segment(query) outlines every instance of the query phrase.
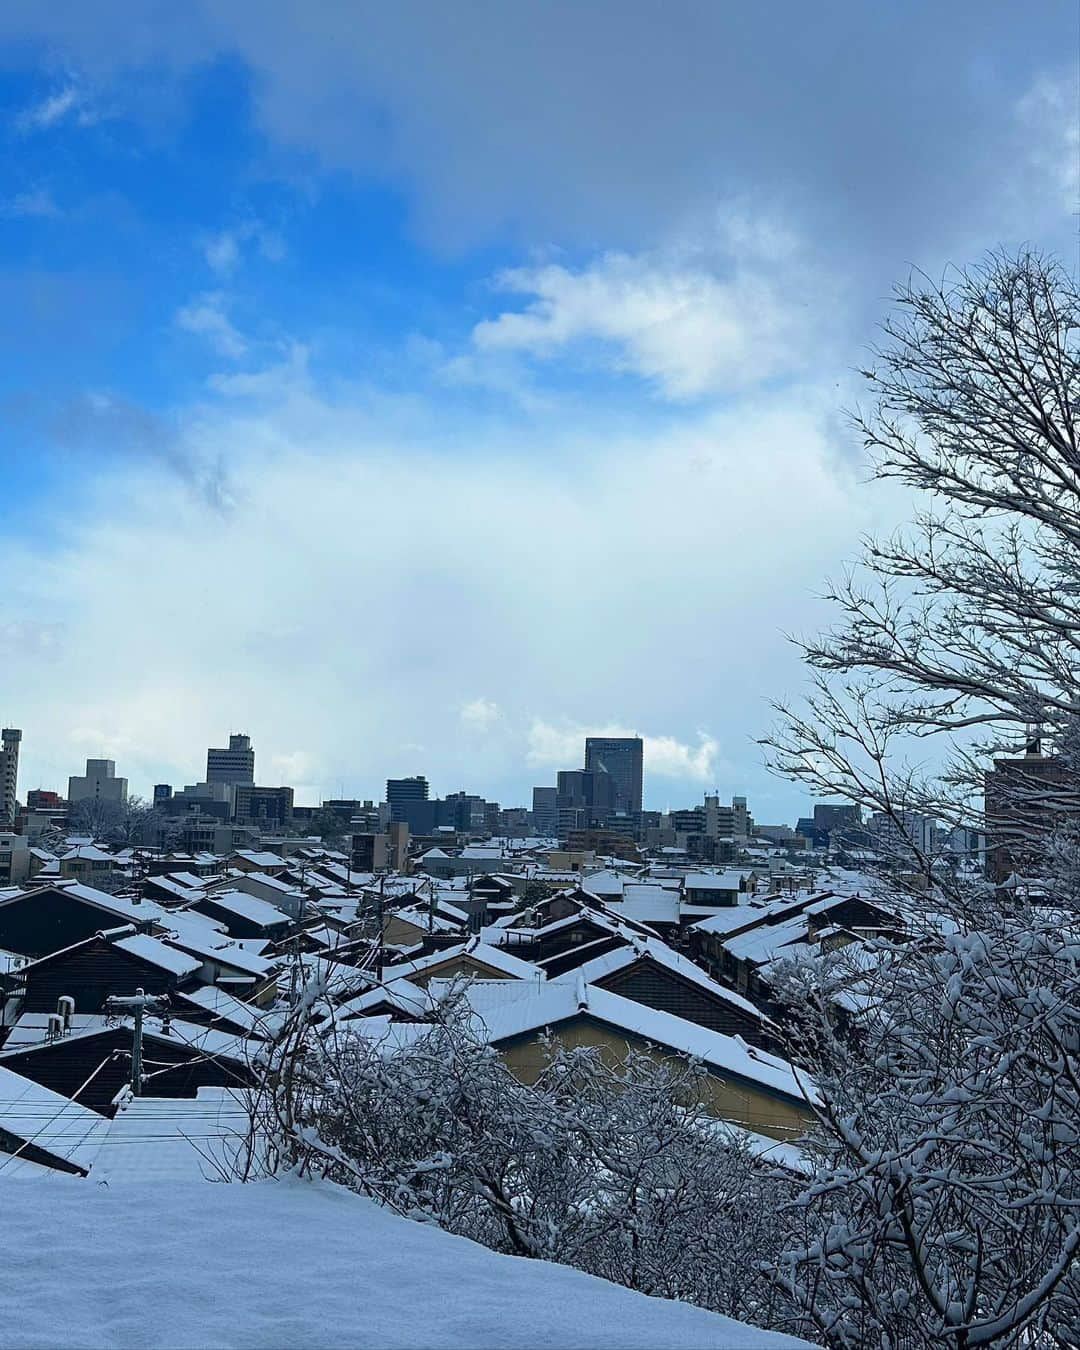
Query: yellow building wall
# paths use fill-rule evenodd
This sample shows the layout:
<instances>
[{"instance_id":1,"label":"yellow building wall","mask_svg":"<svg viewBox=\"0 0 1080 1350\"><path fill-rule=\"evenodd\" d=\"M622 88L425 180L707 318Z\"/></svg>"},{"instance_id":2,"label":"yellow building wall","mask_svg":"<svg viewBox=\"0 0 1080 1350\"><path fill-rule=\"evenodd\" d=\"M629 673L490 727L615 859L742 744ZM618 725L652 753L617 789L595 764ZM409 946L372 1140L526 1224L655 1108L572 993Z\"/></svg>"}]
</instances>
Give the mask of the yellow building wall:
<instances>
[{"instance_id":1,"label":"yellow building wall","mask_svg":"<svg viewBox=\"0 0 1080 1350\"><path fill-rule=\"evenodd\" d=\"M702 1100L709 1113L767 1136L786 1141L803 1134L813 1118L808 1107L801 1108L736 1081L724 1081L720 1076L711 1074L702 1082ZM635 1038L624 1037L612 1030L584 1020L553 1029L551 1040L569 1049L587 1046L599 1048L609 1064L616 1065L624 1061L631 1050L661 1062L676 1058ZM525 1083L535 1082L548 1062L548 1047L537 1038L501 1049L504 1060L515 1076Z\"/></svg>"}]
</instances>

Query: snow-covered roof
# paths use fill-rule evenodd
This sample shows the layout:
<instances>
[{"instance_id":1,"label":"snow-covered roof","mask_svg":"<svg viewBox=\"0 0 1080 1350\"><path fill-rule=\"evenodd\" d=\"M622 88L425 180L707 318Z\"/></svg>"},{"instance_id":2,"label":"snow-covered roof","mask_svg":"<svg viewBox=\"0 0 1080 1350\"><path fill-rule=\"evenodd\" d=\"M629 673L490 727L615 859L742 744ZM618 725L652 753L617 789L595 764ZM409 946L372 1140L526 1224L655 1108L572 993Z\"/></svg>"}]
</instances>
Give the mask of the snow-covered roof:
<instances>
[{"instance_id":1,"label":"snow-covered roof","mask_svg":"<svg viewBox=\"0 0 1080 1350\"><path fill-rule=\"evenodd\" d=\"M723 943L724 950L737 960L746 961L759 965L771 960L780 949L805 940L808 932L808 922L804 914L800 913L783 922L763 925L726 939Z\"/></svg>"},{"instance_id":2,"label":"snow-covered roof","mask_svg":"<svg viewBox=\"0 0 1080 1350\"><path fill-rule=\"evenodd\" d=\"M680 896L678 891L645 883L632 883L625 887L620 901L611 901L611 908L618 913L642 923L678 924L680 916Z\"/></svg>"},{"instance_id":3,"label":"snow-covered roof","mask_svg":"<svg viewBox=\"0 0 1080 1350\"><path fill-rule=\"evenodd\" d=\"M210 893L203 897L196 897L196 902L216 906L247 921L263 927L279 926L288 922L288 916L271 903L242 891L233 889Z\"/></svg>"},{"instance_id":4,"label":"snow-covered roof","mask_svg":"<svg viewBox=\"0 0 1080 1350\"><path fill-rule=\"evenodd\" d=\"M580 980L552 981L534 986L531 997L508 1002L478 1013L492 1042L505 1041L586 1015L622 1032L699 1060L719 1075L733 1075L798 1101L804 1101L802 1082L790 1062L746 1044L740 1037L709 1030L669 1013L653 1009Z\"/></svg>"},{"instance_id":5,"label":"snow-covered roof","mask_svg":"<svg viewBox=\"0 0 1080 1350\"><path fill-rule=\"evenodd\" d=\"M366 1015L370 1010L388 1003L402 1013L410 1016L421 1017L431 1010L434 1000L429 992L404 977L395 977L375 986L338 1007L336 1014L338 1018L353 1018ZM499 983L516 983L513 981L499 981Z\"/></svg>"},{"instance_id":6,"label":"snow-covered roof","mask_svg":"<svg viewBox=\"0 0 1080 1350\"><path fill-rule=\"evenodd\" d=\"M250 864L261 867L267 867L272 866L281 867L285 866L285 860L277 854L267 851L247 850L241 849L236 851L230 856L242 858Z\"/></svg>"},{"instance_id":7,"label":"snow-covered roof","mask_svg":"<svg viewBox=\"0 0 1080 1350\"><path fill-rule=\"evenodd\" d=\"M115 896L88 885L73 880L60 883L46 882L42 884L40 872L30 888L0 902L7 903L9 899L22 898L46 887L57 889L101 910L130 922L145 922L151 919L159 919L167 915L168 911L151 900L137 902L127 898Z\"/></svg>"},{"instance_id":8,"label":"snow-covered roof","mask_svg":"<svg viewBox=\"0 0 1080 1350\"><path fill-rule=\"evenodd\" d=\"M0 1065L0 1128L20 1141L31 1144L85 1171L89 1169L101 1139L106 1135L108 1122L101 1114ZM13 1153L0 1153L0 1182L19 1173L24 1158ZM6 1199L2 1209L8 1213Z\"/></svg>"},{"instance_id":9,"label":"snow-covered roof","mask_svg":"<svg viewBox=\"0 0 1080 1350\"><path fill-rule=\"evenodd\" d=\"M117 864L120 860L114 855L105 851L93 844L85 844L76 847L61 855L61 862L74 861L102 861Z\"/></svg>"},{"instance_id":10,"label":"snow-covered roof","mask_svg":"<svg viewBox=\"0 0 1080 1350\"><path fill-rule=\"evenodd\" d=\"M271 973L277 964L249 950L233 939L214 933L200 933L194 929L179 934L171 940L176 946L205 960L231 967L260 978ZM196 963L195 968L199 968L201 961Z\"/></svg>"},{"instance_id":11,"label":"snow-covered roof","mask_svg":"<svg viewBox=\"0 0 1080 1350\"><path fill-rule=\"evenodd\" d=\"M134 934L128 937L118 939L113 945L147 963L168 971L181 978L194 974L199 970L201 962L162 941L145 934Z\"/></svg>"},{"instance_id":12,"label":"snow-covered roof","mask_svg":"<svg viewBox=\"0 0 1080 1350\"><path fill-rule=\"evenodd\" d=\"M205 1012L221 1017L233 1025L242 1027L248 1035L264 1038L272 1034L280 1023L280 1015L264 1009L257 1008L215 985L204 985L187 992L177 992L170 995L174 1007L182 1010L185 1004L191 1005Z\"/></svg>"},{"instance_id":13,"label":"snow-covered roof","mask_svg":"<svg viewBox=\"0 0 1080 1350\"><path fill-rule=\"evenodd\" d=\"M642 960L649 960L691 982L756 1019L762 1019L761 1011L747 999L719 984L687 957L677 952L658 938L644 938L636 936L627 944L595 957L580 966L553 979L564 981L580 977L588 983L595 983Z\"/></svg>"},{"instance_id":14,"label":"snow-covered roof","mask_svg":"<svg viewBox=\"0 0 1080 1350\"><path fill-rule=\"evenodd\" d=\"M468 941L389 968L385 973L387 980L400 977L409 978L453 961L466 958L500 972L511 978L537 980L545 977L533 963L514 956L502 949L485 943L475 936Z\"/></svg>"},{"instance_id":15,"label":"snow-covered roof","mask_svg":"<svg viewBox=\"0 0 1080 1350\"><path fill-rule=\"evenodd\" d=\"M689 890L702 890L739 891L750 872L731 869L720 873L708 872L690 872L684 876L684 889Z\"/></svg>"},{"instance_id":16,"label":"snow-covered roof","mask_svg":"<svg viewBox=\"0 0 1080 1350\"><path fill-rule=\"evenodd\" d=\"M236 1165L245 1161L250 1122L250 1094L241 1088L199 1087L195 1099L128 1095L104 1132L90 1171L91 1181L110 1186L139 1182L196 1181L219 1181L234 1176Z\"/></svg>"}]
</instances>

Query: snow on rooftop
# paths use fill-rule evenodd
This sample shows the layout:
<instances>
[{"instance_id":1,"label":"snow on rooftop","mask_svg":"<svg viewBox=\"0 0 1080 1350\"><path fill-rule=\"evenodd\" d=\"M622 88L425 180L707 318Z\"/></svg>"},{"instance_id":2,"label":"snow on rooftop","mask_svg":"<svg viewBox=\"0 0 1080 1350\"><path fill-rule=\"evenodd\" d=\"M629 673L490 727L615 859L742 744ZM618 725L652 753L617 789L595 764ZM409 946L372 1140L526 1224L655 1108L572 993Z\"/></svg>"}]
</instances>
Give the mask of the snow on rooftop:
<instances>
[{"instance_id":1,"label":"snow on rooftop","mask_svg":"<svg viewBox=\"0 0 1080 1350\"><path fill-rule=\"evenodd\" d=\"M53 1155L85 1170L89 1168L97 1146L107 1127L107 1120L98 1113L4 1067L0 1067L0 1129L15 1137L19 1142L32 1144ZM24 1157L13 1152L0 1152L0 1182L20 1173ZM5 1224L5 1267L10 1254L10 1233ZM7 1216L6 1202L0 1209Z\"/></svg>"},{"instance_id":2,"label":"snow on rooftop","mask_svg":"<svg viewBox=\"0 0 1080 1350\"><path fill-rule=\"evenodd\" d=\"M144 934L135 934L118 940L112 945L135 956L143 961L169 971L181 978L196 973L200 968L201 962L193 957L163 942Z\"/></svg>"},{"instance_id":3,"label":"snow on rooftop","mask_svg":"<svg viewBox=\"0 0 1080 1350\"><path fill-rule=\"evenodd\" d=\"M397 1216L331 1184L287 1179L232 1186L166 1179L100 1186L82 1180L59 1178L49 1186L47 1205L31 1182L3 1189L6 1279L0 1285L0 1343L22 1346L153 1346L248 1348L287 1345L303 1350L334 1345L376 1346L383 1350L587 1350L792 1350L805 1342L752 1328L687 1304L651 1298L565 1267L493 1253L472 1242Z\"/></svg>"},{"instance_id":4,"label":"snow on rooftop","mask_svg":"<svg viewBox=\"0 0 1080 1350\"><path fill-rule=\"evenodd\" d=\"M472 938L468 942L428 954L415 960L392 967L385 972L387 979L402 977L408 978L445 963L467 957L513 978L536 980L544 976L534 964L514 956L502 949L482 942L477 938Z\"/></svg>"},{"instance_id":5,"label":"snow on rooftop","mask_svg":"<svg viewBox=\"0 0 1080 1350\"><path fill-rule=\"evenodd\" d=\"M669 1013L653 1009L612 992L587 984L580 979L573 981L555 980L533 986L531 996L477 1012L492 1042L503 1041L587 1014L621 1031L701 1061L718 1075L733 1074L799 1101L805 1100L802 1081L788 1061L748 1045L740 1037L709 1030Z\"/></svg>"},{"instance_id":6,"label":"snow on rooftop","mask_svg":"<svg viewBox=\"0 0 1080 1350\"><path fill-rule=\"evenodd\" d=\"M196 898L196 904L200 901L217 906L239 917L262 926L275 926L288 922L288 915L271 903L242 891L233 889L216 892Z\"/></svg>"},{"instance_id":7,"label":"snow on rooftop","mask_svg":"<svg viewBox=\"0 0 1080 1350\"><path fill-rule=\"evenodd\" d=\"M747 999L719 984L691 960L659 939L633 936L628 944L592 958L580 966L554 978L563 981L580 976L587 983L594 983L643 959L651 960L759 1020L762 1016L761 1011Z\"/></svg>"}]
</instances>

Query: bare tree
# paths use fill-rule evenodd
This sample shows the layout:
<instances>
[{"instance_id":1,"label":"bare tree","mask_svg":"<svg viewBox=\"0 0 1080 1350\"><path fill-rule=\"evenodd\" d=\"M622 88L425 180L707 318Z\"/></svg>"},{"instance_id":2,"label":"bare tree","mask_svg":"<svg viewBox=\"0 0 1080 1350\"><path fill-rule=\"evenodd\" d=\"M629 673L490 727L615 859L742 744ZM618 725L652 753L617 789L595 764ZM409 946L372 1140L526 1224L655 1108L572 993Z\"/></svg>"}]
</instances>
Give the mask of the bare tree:
<instances>
[{"instance_id":1,"label":"bare tree","mask_svg":"<svg viewBox=\"0 0 1080 1350\"><path fill-rule=\"evenodd\" d=\"M1076 1344L1080 1239L1080 951L1075 936L1080 897L1078 750L1080 743L1080 351L1080 298L1065 272L1053 262L1029 253L998 256L936 285L917 277L897 292L897 307L868 378L875 401L854 416L881 478L899 480L923 501L912 526L886 540L867 540L860 563L828 591L840 617L831 632L802 646L814 683L805 705L780 707L780 724L766 742L774 768L824 794L841 796L882 815L895 851L887 885L906 889L916 938L905 946L876 945L876 966L845 986L857 1014L855 1035L833 1023L835 968L799 972L822 1095L821 1129L830 1160L800 1202L813 1236L789 1252L782 1276L831 1344L853 1346ZM955 826L979 826L1009 861L1006 877L949 862L911 821L928 816ZM991 774L987 805L981 801L988 769L1002 755L1012 764Z\"/></svg>"}]
</instances>

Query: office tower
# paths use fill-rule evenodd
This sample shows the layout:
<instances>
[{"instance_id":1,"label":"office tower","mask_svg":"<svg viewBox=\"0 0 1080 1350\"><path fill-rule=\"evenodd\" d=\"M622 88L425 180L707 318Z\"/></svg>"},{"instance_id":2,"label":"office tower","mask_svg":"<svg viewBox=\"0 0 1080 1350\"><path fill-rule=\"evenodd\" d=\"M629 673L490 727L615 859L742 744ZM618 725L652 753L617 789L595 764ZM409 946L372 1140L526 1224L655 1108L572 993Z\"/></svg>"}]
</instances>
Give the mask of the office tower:
<instances>
[{"instance_id":1,"label":"office tower","mask_svg":"<svg viewBox=\"0 0 1080 1350\"><path fill-rule=\"evenodd\" d=\"M554 787L541 787L533 787L532 805L533 825L540 836L554 836L557 830L558 814L558 789Z\"/></svg>"},{"instance_id":2,"label":"office tower","mask_svg":"<svg viewBox=\"0 0 1080 1350\"><path fill-rule=\"evenodd\" d=\"M73 805L79 802L91 800L104 801L121 805L127 800L128 779L115 776L115 761L100 759L87 759L85 776L69 776L68 800Z\"/></svg>"},{"instance_id":3,"label":"office tower","mask_svg":"<svg viewBox=\"0 0 1080 1350\"><path fill-rule=\"evenodd\" d=\"M585 743L585 767L587 771L608 773L614 781L615 791L614 810L633 815L641 811L643 800L643 741L637 737L587 737Z\"/></svg>"},{"instance_id":4,"label":"office tower","mask_svg":"<svg viewBox=\"0 0 1080 1350\"><path fill-rule=\"evenodd\" d=\"M603 770L565 770L557 773L557 804L560 809L576 809L585 808L598 815L614 812L618 786L613 777Z\"/></svg>"},{"instance_id":5,"label":"office tower","mask_svg":"<svg viewBox=\"0 0 1080 1350\"><path fill-rule=\"evenodd\" d=\"M388 779L386 785L386 801L390 810L390 820L399 822L405 819L404 809L406 804L429 800L429 787L427 778L419 775L400 779Z\"/></svg>"},{"instance_id":6,"label":"office tower","mask_svg":"<svg viewBox=\"0 0 1080 1350\"><path fill-rule=\"evenodd\" d=\"M0 827L12 827L15 822L17 794L18 765L22 733L20 729L4 728L0 734Z\"/></svg>"},{"instance_id":7,"label":"office tower","mask_svg":"<svg viewBox=\"0 0 1080 1350\"><path fill-rule=\"evenodd\" d=\"M254 784L255 753L249 736L240 734L230 734L228 748L210 748L207 752L207 764L206 783Z\"/></svg>"},{"instance_id":8,"label":"office tower","mask_svg":"<svg viewBox=\"0 0 1080 1350\"><path fill-rule=\"evenodd\" d=\"M155 807L170 800L173 794L173 790L171 784L155 784L153 790L153 803Z\"/></svg>"}]
</instances>

